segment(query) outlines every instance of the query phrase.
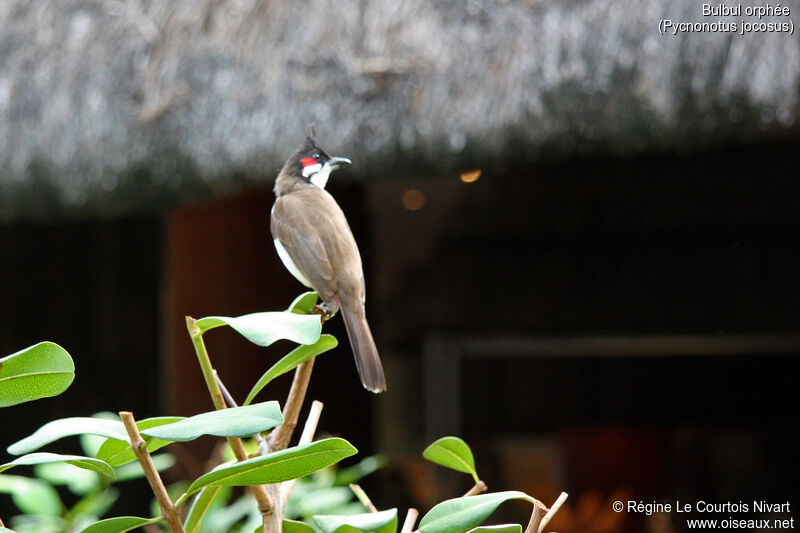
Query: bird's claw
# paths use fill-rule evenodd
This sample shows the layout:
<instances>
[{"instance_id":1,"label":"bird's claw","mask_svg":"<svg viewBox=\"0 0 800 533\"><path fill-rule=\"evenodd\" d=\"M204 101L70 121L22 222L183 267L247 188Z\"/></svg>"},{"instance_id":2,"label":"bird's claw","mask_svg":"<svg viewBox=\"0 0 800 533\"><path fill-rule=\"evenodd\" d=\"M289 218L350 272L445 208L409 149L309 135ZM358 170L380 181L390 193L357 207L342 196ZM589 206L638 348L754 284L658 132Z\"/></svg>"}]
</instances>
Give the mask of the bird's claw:
<instances>
[{"instance_id":1,"label":"bird's claw","mask_svg":"<svg viewBox=\"0 0 800 533\"><path fill-rule=\"evenodd\" d=\"M332 318L334 314L326 303L322 302L315 305L311 312L313 314L319 314L323 323L331 318Z\"/></svg>"}]
</instances>

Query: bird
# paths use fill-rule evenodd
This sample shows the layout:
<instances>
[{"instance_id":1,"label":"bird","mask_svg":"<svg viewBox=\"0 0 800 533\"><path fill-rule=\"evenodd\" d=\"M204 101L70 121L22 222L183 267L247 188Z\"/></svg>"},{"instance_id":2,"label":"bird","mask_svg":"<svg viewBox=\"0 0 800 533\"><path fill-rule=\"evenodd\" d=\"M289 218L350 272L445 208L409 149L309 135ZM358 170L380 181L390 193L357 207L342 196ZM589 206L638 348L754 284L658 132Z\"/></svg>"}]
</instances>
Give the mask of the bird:
<instances>
[{"instance_id":1,"label":"bird","mask_svg":"<svg viewBox=\"0 0 800 533\"><path fill-rule=\"evenodd\" d=\"M315 125L307 128L305 139L284 164L274 183L275 200L271 210L270 227L277 254L286 268L299 282L317 292L330 317L341 311L362 385L371 392L378 393L386 391L386 382L379 354L366 318L365 305L365 282L360 252L344 213L334 198L325 188L331 172L335 169L352 164L348 158L331 156L318 144Z\"/></svg>"}]
</instances>

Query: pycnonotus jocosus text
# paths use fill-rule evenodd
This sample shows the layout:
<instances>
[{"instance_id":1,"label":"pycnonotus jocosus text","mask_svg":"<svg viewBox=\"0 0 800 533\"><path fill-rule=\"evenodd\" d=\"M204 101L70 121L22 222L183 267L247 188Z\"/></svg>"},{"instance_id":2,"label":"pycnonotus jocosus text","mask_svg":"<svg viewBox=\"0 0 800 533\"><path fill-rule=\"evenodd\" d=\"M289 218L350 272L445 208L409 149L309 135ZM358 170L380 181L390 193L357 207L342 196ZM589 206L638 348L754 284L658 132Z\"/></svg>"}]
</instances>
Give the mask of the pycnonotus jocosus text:
<instances>
[{"instance_id":1,"label":"pycnonotus jocosus text","mask_svg":"<svg viewBox=\"0 0 800 533\"><path fill-rule=\"evenodd\" d=\"M365 285L360 253L344 213L332 196L324 189L331 171L341 166L350 164L350 160L342 157L331 157L319 145L312 125L303 144L290 156L277 177L274 187L276 199L271 212L271 231L278 254L289 272L304 285L316 291L331 313L341 310L360 377L364 388L376 393L384 391L386 387L382 365L365 314Z\"/></svg>"}]
</instances>

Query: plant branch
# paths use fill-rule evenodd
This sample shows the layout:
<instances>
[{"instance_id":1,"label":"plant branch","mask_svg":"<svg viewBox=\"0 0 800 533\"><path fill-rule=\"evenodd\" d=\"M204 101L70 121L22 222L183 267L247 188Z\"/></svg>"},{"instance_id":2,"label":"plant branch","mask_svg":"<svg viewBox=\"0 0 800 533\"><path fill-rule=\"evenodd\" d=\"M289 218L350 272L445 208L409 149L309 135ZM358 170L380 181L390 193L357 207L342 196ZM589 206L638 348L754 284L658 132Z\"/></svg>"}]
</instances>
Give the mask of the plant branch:
<instances>
[{"instance_id":1,"label":"plant branch","mask_svg":"<svg viewBox=\"0 0 800 533\"><path fill-rule=\"evenodd\" d=\"M307 390L313 368L315 356L297 366L292 383L283 411L284 423L276 428L270 435L269 446L269 451L277 451L285 449L289 443L297 423ZM310 314L319 314L322 325L330 317L330 313L325 306L315 305Z\"/></svg>"},{"instance_id":2,"label":"plant branch","mask_svg":"<svg viewBox=\"0 0 800 533\"><path fill-rule=\"evenodd\" d=\"M313 440L318 426L324 404L320 401L314 400L311 405L305 424L298 443L300 445L310 444Z\"/></svg>"},{"instance_id":3,"label":"plant branch","mask_svg":"<svg viewBox=\"0 0 800 533\"><path fill-rule=\"evenodd\" d=\"M268 443L258 436L259 448L262 454L285 449L288 445L294 432L305 397L313 368L314 357L298 366L283 411L284 422L271 433ZM284 496L282 484L257 485L249 487L256 499L263 518L263 532L280 533L282 529ZM202 333L196 324L196 319L186 316L187 328L196 352L201 369L216 409L226 408L225 388L212 366L202 337ZM247 457L241 439L229 437L228 441L238 460L243 462ZM309 430L311 439L315 431L316 421L313 428ZM232 405L236 404L228 393L228 402ZM286 499L292 487L286 487Z\"/></svg>"},{"instance_id":4,"label":"plant branch","mask_svg":"<svg viewBox=\"0 0 800 533\"><path fill-rule=\"evenodd\" d=\"M539 501L534 499L533 505L533 509L530 520L525 530L525 533L539 533L540 529L540 525L544 514L545 506Z\"/></svg>"},{"instance_id":5,"label":"plant branch","mask_svg":"<svg viewBox=\"0 0 800 533\"><path fill-rule=\"evenodd\" d=\"M469 491L464 494L464 497L473 496L479 494L483 492L488 488L486 484L480 479Z\"/></svg>"},{"instance_id":6,"label":"plant branch","mask_svg":"<svg viewBox=\"0 0 800 533\"><path fill-rule=\"evenodd\" d=\"M225 402L228 407L238 407L237 403L228 390L225 386L218 374L217 369L212 369L212 373L215 380L220 390L222 395Z\"/></svg>"},{"instance_id":7,"label":"plant branch","mask_svg":"<svg viewBox=\"0 0 800 533\"><path fill-rule=\"evenodd\" d=\"M213 368L212 372L216 382L228 407L238 407L237 403L225 386L218 374L217 370ZM259 432L253 436L257 443L260 455L265 455L269 453L268 445L266 441Z\"/></svg>"},{"instance_id":8,"label":"plant branch","mask_svg":"<svg viewBox=\"0 0 800 533\"><path fill-rule=\"evenodd\" d=\"M277 451L285 449L288 445L292 437L307 390L315 358L311 358L298 366L295 372L293 382L283 410L284 423L276 428L271 434L269 442L269 447L271 451Z\"/></svg>"},{"instance_id":9,"label":"plant branch","mask_svg":"<svg viewBox=\"0 0 800 533\"><path fill-rule=\"evenodd\" d=\"M145 442L141 436L137 427L132 412L123 412L119 413L130 439L130 445L141 465L156 498L161 508L162 514L173 533L184 533L184 531L178 511L170 498L148 451Z\"/></svg>"},{"instance_id":10,"label":"plant branch","mask_svg":"<svg viewBox=\"0 0 800 533\"><path fill-rule=\"evenodd\" d=\"M304 428L298 443L300 445L310 444L313 440L321 415L323 407L323 403L316 400L312 402L309 413L305 423ZM292 490L296 482L296 479L292 479L281 484L281 500L285 506L288 500Z\"/></svg>"},{"instance_id":11,"label":"plant branch","mask_svg":"<svg viewBox=\"0 0 800 533\"><path fill-rule=\"evenodd\" d=\"M269 514L263 514L263 532L268 533L282 533L283 529L284 509L281 499L280 483L273 483L264 486L260 486L268 496L271 502L274 502L272 510Z\"/></svg>"},{"instance_id":12,"label":"plant branch","mask_svg":"<svg viewBox=\"0 0 800 533\"><path fill-rule=\"evenodd\" d=\"M349 486L361 503L372 513L378 512L377 508L374 505L364 490L357 484L353 483L349 484Z\"/></svg>"},{"instance_id":13,"label":"plant branch","mask_svg":"<svg viewBox=\"0 0 800 533\"><path fill-rule=\"evenodd\" d=\"M538 533L541 533L549 522L558 511L566 500L568 496L567 492L562 492L557 499L552 505L542 519L538 529Z\"/></svg>"},{"instance_id":14,"label":"plant branch","mask_svg":"<svg viewBox=\"0 0 800 533\"><path fill-rule=\"evenodd\" d=\"M412 533L418 516L419 515L418 510L413 508L409 508L404 522L401 529L400 533Z\"/></svg>"},{"instance_id":15,"label":"plant branch","mask_svg":"<svg viewBox=\"0 0 800 533\"><path fill-rule=\"evenodd\" d=\"M225 401L220 389L215 378L213 369L203 338L202 333L196 325L196 320L188 315L186 319L187 328L189 333L208 389L215 407L217 410L226 408Z\"/></svg>"},{"instance_id":16,"label":"plant branch","mask_svg":"<svg viewBox=\"0 0 800 533\"><path fill-rule=\"evenodd\" d=\"M283 508L280 489L278 485L273 484L271 485L258 485L250 487L259 502L259 510L262 509L259 497L259 491L263 500L270 503L270 507L268 512L262 512L261 517L261 531L278 533L283 530ZM217 372L216 369L212 369L214 380L217 384L222 395L229 407L238 407L238 406ZM264 438L259 432L253 436L258 444L258 450L261 455L265 455L269 453L269 446ZM246 452L242 446L242 454L246 456ZM237 459L241 456L236 452Z\"/></svg>"},{"instance_id":17,"label":"plant branch","mask_svg":"<svg viewBox=\"0 0 800 533\"><path fill-rule=\"evenodd\" d=\"M225 402L212 365L200 330L197 326L194 318L187 316L186 321L188 331L194 347L205 380L214 405L217 410L226 408ZM249 489L257 500L259 511L263 517L265 527L264 531L274 533L281 533L281 521L277 521L277 529L266 529L268 522L271 527L275 527L274 501L263 485L253 485ZM227 439L238 461L243 461L248 458L242 440L232 437Z\"/></svg>"},{"instance_id":18,"label":"plant branch","mask_svg":"<svg viewBox=\"0 0 800 533\"><path fill-rule=\"evenodd\" d=\"M268 451L277 451L285 449L289 443L297 423L307 390L315 358L311 358L298 366L295 372L292 384L283 411L284 423L277 427L270 436L268 447ZM292 487L283 489L282 484L276 483L265 486L271 501L275 503L272 514L264 517L264 524L263 528L265 532L280 533L282 528L284 505L284 490L286 491L286 500Z\"/></svg>"}]
</instances>

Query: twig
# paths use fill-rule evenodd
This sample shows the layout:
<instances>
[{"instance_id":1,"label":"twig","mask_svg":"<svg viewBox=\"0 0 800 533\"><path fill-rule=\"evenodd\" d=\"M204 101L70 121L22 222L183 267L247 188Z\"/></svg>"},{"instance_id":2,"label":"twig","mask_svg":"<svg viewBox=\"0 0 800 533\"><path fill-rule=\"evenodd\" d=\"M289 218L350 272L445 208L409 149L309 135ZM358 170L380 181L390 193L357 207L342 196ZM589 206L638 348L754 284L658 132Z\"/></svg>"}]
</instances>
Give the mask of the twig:
<instances>
[{"instance_id":1,"label":"twig","mask_svg":"<svg viewBox=\"0 0 800 533\"><path fill-rule=\"evenodd\" d=\"M263 456L269 454L270 452L268 441L261 436L261 434L255 434L254 437L257 443L259 450L259 454Z\"/></svg>"},{"instance_id":2,"label":"twig","mask_svg":"<svg viewBox=\"0 0 800 533\"><path fill-rule=\"evenodd\" d=\"M186 321L187 326L201 369L205 381L215 407L218 410L226 407L224 398L214 376L213 368L200 330L196 325L196 321L194 318L187 316Z\"/></svg>"},{"instance_id":3,"label":"twig","mask_svg":"<svg viewBox=\"0 0 800 533\"><path fill-rule=\"evenodd\" d=\"M281 499L280 483L272 483L261 486L273 504L271 512L267 514L262 514L262 529L263 533L282 533L283 529L284 509Z\"/></svg>"},{"instance_id":4,"label":"twig","mask_svg":"<svg viewBox=\"0 0 800 533\"><path fill-rule=\"evenodd\" d=\"M300 445L310 444L312 442L318 426L324 404L320 401L314 400L311 405L305 424L298 443Z\"/></svg>"},{"instance_id":5,"label":"twig","mask_svg":"<svg viewBox=\"0 0 800 533\"><path fill-rule=\"evenodd\" d=\"M284 423L277 427L272 433L269 440L269 447L271 451L278 451L286 448L293 434L306 393L315 358L311 358L298 366L295 372L293 382L283 411Z\"/></svg>"},{"instance_id":6,"label":"twig","mask_svg":"<svg viewBox=\"0 0 800 533\"><path fill-rule=\"evenodd\" d=\"M401 529L400 533L412 533L419 513L415 508L409 508L404 522Z\"/></svg>"},{"instance_id":7,"label":"twig","mask_svg":"<svg viewBox=\"0 0 800 533\"><path fill-rule=\"evenodd\" d=\"M217 381L214 375L214 371L200 330L197 326L194 318L187 316L186 321L188 331L194 347L205 380L214 405L217 410L226 408L225 401ZM256 499L258 504L258 508L264 519L265 532L280 533L282 523L279 519L276 526L276 515L272 499L263 485L252 485L249 489ZM242 439L231 437L227 439L238 461L243 461L248 458ZM267 528L268 522L272 529Z\"/></svg>"},{"instance_id":8,"label":"twig","mask_svg":"<svg viewBox=\"0 0 800 533\"><path fill-rule=\"evenodd\" d=\"M544 512L545 508L543 504L537 500L534 500L533 509L530 520L526 528L525 533L538 533L540 530L540 526Z\"/></svg>"},{"instance_id":9,"label":"twig","mask_svg":"<svg viewBox=\"0 0 800 533\"><path fill-rule=\"evenodd\" d=\"M552 505L542 519L538 529L538 533L541 533L549 522L558 511L566 500L568 496L567 492L562 492L557 499Z\"/></svg>"},{"instance_id":10,"label":"twig","mask_svg":"<svg viewBox=\"0 0 800 533\"><path fill-rule=\"evenodd\" d=\"M365 491L357 484L351 483L349 486L361 503L372 513L376 513L379 511L377 509L371 501Z\"/></svg>"},{"instance_id":11,"label":"twig","mask_svg":"<svg viewBox=\"0 0 800 533\"><path fill-rule=\"evenodd\" d=\"M313 401L299 441L299 445L304 445L312 442L320 419L323 406L323 402ZM296 479L292 479L281 484L281 500L285 506L288 500L292 490L296 482Z\"/></svg>"},{"instance_id":12,"label":"twig","mask_svg":"<svg viewBox=\"0 0 800 533\"><path fill-rule=\"evenodd\" d=\"M481 493L487 490L487 485L480 479L469 491L464 494L464 497L473 496Z\"/></svg>"},{"instance_id":13,"label":"twig","mask_svg":"<svg viewBox=\"0 0 800 533\"><path fill-rule=\"evenodd\" d=\"M132 413L123 411L119 413L130 439L130 445L141 465L156 498L161 508L162 514L173 533L184 533L180 517L175 506L170 498L147 449L146 444L139 432Z\"/></svg>"},{"instance_id":14,"label":"twig","mask_svg":"<svg viewBox=\"0 0 800 533\"><path fill-rule=\"evenodd\" d=\"M224 399L228 407L238 407L237 403L228 390L225 386L218 374L217 369L212 369L212 373Z\"/></svg>"},{"instance_id":15,"label":"twig","mask_svg":"<svg viewBox=\"0 0 800 533\"><path fill-rule=\"evenodd\" d=\"M260 453L283 450L288 446L295 428L304 400L313 367L314 357L297 366L289 394L283 410L284 422L273 431L268 443L259 442ZM258 502L259 509L263 519L263 532L268 533L278 533L282 532L283 506L281 484L256 485L249 487ZM216 409L225 409L225 403L219 379L214 372L202 337L202 333L196 324L196 320L187 316L186 323L207 385ZM243 461L247 456L241 439L229 437L228 441L238 460Z\"/></svg>"},{"instance_id":16,"label":"twig","mask_svg":"<svg viewBox=\"0 0 800 533\"><path fill-rule=\"evenodd\" d=\"M237 403L228 390L220 378L216 369L211 369L216 382L228 407L238 407ZM254 438L259 448L259 452L262 456L269 453L269 448L267 443L260 433L255 433Z\"/></svg>"}]
</instances>

